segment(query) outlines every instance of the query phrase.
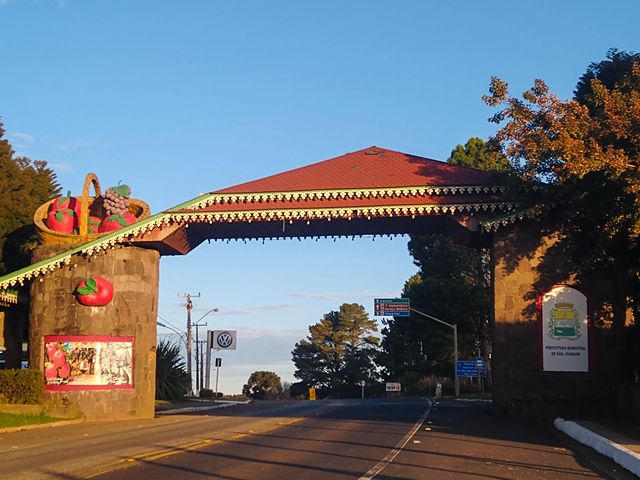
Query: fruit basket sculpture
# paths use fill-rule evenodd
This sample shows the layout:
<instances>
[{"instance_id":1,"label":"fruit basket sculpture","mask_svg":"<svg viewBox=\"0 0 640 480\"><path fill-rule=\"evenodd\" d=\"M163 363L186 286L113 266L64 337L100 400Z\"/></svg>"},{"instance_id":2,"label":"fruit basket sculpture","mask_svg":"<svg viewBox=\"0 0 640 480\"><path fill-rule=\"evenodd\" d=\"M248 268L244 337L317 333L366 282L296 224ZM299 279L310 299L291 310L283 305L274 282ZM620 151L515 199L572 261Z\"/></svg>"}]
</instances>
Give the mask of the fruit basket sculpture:
<instances>
[{"instance_id":1,"label":"fruit basket sculpture","mask_svg":"<svg viewBox=\"0 0 640 480\"><path fill-rule=\"evenodd\" d=\"M81 197L66 196L53 199L40 206L36 211L34 217L34 222L41 235L41 244L46 245L77 244L86 242L100 238L108 233L150 216L149 206L143 201L129 197L130 189L125 185L109 188L103 196L97 175L90 173L86 176ZM94 196L90 196L90 188L92 184L94 189Z\"/></svg>"}]
</instances>

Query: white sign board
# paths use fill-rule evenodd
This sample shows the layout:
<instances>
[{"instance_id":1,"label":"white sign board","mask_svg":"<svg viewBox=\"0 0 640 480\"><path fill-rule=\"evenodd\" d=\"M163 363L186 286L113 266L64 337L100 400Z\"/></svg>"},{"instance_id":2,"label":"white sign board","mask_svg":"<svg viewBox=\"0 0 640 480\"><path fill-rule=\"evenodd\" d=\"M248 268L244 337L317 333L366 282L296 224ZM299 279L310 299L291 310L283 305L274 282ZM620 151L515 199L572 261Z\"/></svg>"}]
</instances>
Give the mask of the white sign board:
<instances>
[{"instance_id":1,"label":"white sign board","mask_svg":"<svg viewBox=\"0 0 640 480\"><path fill-rule=\"evenodd\" d=\"M576 289L566 286L556 286L540 297L538 306L542 331L542 357L543 371L570 372L589 372L588 328L589 324L587 300L586 296Z\"/></svg>"},{"instance_id":2,"label":"white sign board","mask_svg":"<svg viewBox=\"0 0 640 480\"><path fill-rule=\"evenodd\" d=\"M401 390L401 383L397 382L387 382L386 385L386 391L389 392L400 392Z\"/></svg>"},{"instance_id":3,"label":"white sign board","mask_svg":"<svg viewBox=\"0 0 640 480\"><path fill-rule=\"evenodd\" d=\"M210 349L221 350L236 350L237 330L208 330L208 341Z\"/></svg>"}]
</instances>

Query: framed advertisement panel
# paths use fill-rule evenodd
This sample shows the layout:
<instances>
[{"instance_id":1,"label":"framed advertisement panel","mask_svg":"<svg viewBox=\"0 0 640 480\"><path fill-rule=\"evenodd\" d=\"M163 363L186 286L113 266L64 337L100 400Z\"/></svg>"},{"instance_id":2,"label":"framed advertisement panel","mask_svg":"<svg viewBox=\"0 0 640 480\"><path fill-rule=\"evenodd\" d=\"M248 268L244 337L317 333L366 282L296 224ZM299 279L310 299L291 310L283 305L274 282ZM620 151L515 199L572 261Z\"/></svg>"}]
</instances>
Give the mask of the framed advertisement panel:
<instances>
[{"instance_id":1,"label":"framed advertisement panel","mask_svg":"<svg viewBox=\"0 0 640 480\"><path fill-rule=\"evenodd\" d=\"M538 297L537 307L538 312L542 370L556 372L589 372L589 330L590 326L587 297L580 291L572 287L564 285L557 285Z\"/></svg>"},{"instance_id":2,"label":"framed advertisement panel","mask_svg":"<svg viewBox=\"0 0 640 480\"><path fill-rule=\"evenodd\" d=\"M133 388L133 353L134 337L96 336L52 336L44 336L44 372L46 381L45 390L50 391L127 389Z\"/></svg>"}]
</instances>

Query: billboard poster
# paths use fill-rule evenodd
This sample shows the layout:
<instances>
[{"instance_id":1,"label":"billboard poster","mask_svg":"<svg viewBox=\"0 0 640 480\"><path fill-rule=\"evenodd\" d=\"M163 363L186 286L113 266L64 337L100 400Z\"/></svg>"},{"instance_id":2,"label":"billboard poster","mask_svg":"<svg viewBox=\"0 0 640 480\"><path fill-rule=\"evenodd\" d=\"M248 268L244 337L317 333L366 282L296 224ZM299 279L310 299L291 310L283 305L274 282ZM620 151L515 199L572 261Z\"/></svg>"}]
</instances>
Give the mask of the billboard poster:
<instances>
[{"instance_id":1,"label":"billboard poster","mask_svg":"<svg viewBox=\"0 0 640 480\"><path fill-rule=\"evenodd\" d=\"M45 390L51 391L62 390L86 390L119 389L133 388L133 349L134 337L92 336L44 336L44 371L46 382Z\"/></svg>"},{"instance_id":2,"label":"billboard poster","mask_svg":"<svg viewBox=\"0 0 640 480\"><path fill-rule=\"evenodd\" d=\"M554 287L538 298L538 313L541 331L542 363L543 371L566 372L589 372L589 350L588 331L589 323L587 297L579 291L569 286L560 285Z\"/></svg>"}]
</instances>

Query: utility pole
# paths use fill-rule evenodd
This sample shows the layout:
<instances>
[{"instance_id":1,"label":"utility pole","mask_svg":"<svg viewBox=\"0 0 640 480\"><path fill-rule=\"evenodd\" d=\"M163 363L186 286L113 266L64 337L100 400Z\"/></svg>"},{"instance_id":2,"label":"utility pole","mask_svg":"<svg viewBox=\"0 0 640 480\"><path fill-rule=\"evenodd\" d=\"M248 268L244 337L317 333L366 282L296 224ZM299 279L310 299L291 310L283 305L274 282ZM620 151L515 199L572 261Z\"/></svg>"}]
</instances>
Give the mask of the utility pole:
<instances>
[{"instance_id":1,"label":"utility pole","mask_svg":"<svg viewBox=\"0 0 640 480\"><path fill-rule=\"evenodd\" d=\"M196 353L195 357L196 361L196 392L203 388L202 377L202 365L199 359L203 352L201 348L201 343L199 340L199 326L207 326L207 323L197 323L201 320L201 319L191 325L195 328L195 333Z\"/></svg>"},{"instance_id":2,"label":"utility pole","mask_svg":"<svg viewBox=\"0 0 640 480\"><path fill-rule=\"evenodd\" d=\"M204 352L205 346L207 342L206 340L201 340L199 341L200 345L200 380L199 384L201 389L204 388Z\"/></svg>"},{"instance_id":3,"label":"utility pole","mask_svg":"<svg viewBox=\"0 0 640 480\"><path fill-rule=\"evenodd\" d=\"M198 337L198 329L196 325L195 346L195 374L196 388L195 393L197 397L199 394L200 389L199 378L199 357L200 353Z\"/></svg>"},{"instance_id":4,"label":"utility pole","mask_svg":"<svg viewBox=\"0 0 640 480\"><path fill-rule=\"evenodd\" d=\"M192 298L200 297L200 292L196 295L187 294L182 296L182 298L186 298L187 320L187 331L186 329L187 337L187 372L191 382L190 391L191 395L193 393L192 370L192 336L191 311L193 307Z\"/></svg>"}]
</instances>

